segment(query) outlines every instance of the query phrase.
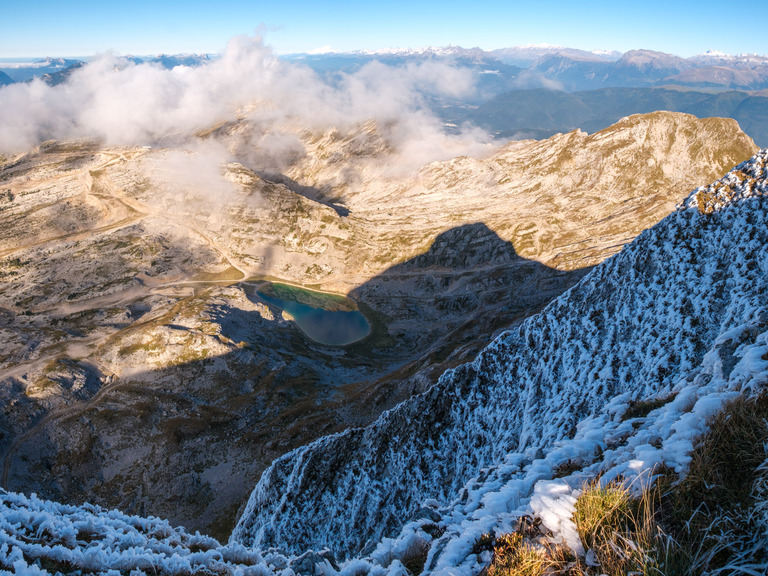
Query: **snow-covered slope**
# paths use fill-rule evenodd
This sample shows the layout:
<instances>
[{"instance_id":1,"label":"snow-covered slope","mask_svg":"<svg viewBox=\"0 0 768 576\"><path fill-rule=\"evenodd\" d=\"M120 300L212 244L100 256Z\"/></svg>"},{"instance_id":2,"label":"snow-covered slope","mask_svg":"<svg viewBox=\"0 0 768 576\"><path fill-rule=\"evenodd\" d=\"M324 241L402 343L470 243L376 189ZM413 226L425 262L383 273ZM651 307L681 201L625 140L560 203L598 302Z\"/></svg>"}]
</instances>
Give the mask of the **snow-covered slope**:
<instances>
[{"instance_id":1,"label":"snow-covered slope","mask_svg":"<svg viewBox=\"0 0 768 576\"><path fill-rule=\"evenodd\" d=\"M146 573L174 573L187 574L202 570L219 573L232 573L234 566L238 566L241 574L248 565L264 565L264 558L258 553L237 545L223 547L212 538L198 534L190 534L159 519L131 516L115 511L108 511L95 506L70 506L39 499L34 494L30 497L0 491L0 574L4 568L23 574L71 573L78 570L88 573L104 572L109 569L129 572L136 569ZM40 569L41 560L47 569ZM254 573L264 573L263 569Z\"/></svg>"},{"instance_id":2,"label":"snow-covered slope","mask_svg":"<svg viewBox=\"0 0 768 576\"><path fill-rule=\"evenodd\" d=\"M319 440L276 461L257 486L228 546L153 519L143 519L91 507L71 507L0 491L0 569L32 574L80 570L87 574L136 568L145 573L293 574L404 575L402 560L413 549L430 549L425 569L433 574L475 574L489 558L472 553L473 544L483 532L510 530L519 515L533 513L577 551L580 547L570 519L576 494L584 479L603 472L605 478L642 476L661 462L683 473L695 438L704 431L706 421L728 398L753 392L768 382L768 151L763 151L712 185L695 190L674 213L603 264L540 313L502 335L471 363L444 374L430 390L386 413L371 426ZM644 417L624 418L631 400L662 397L667 402ZM330 552L310 552L326 546L347 561L338 566ZM566 461L580 470L558 479Z\"/></svg>"},{"instance_id":3,"label":"snow-covered slope","mask_svg":"<svg viewBox=\"0 0 768 576\"><path fill-rule=\"evenodd\" d=\"M624 446L608 467L621 461L638 460L638 471L660 461L683 469L692 434L703 426L702 413L717 408L719 401L694 408L698 388L730 389L752 383L757 372L764 381L768 364L763 358L768 334L768 203L765 199L768 152L763 152L709 187L695 190L678 210L587 276L583 281L518 328L503 334L471 363L445 373L431 389L388 412L370 426L322 439L273 462L255 489L231 540L256 547L276 546L293 553L327 546L342 558L371 552L384 537L395 536L408 520L421 518L457 527L475 517L486 518L475 537L491 527L500 512L510 512L526 502L537 479L551 477L554 457L544 458L559 446L561 459L578 458L588 463L608 446L608 435L621 428L625 437L632 431L617 425L628 401L677 394L669 419L687 422L683 428L667 425L659 436L664 448ZM447 553L464 527L446 531L432 546L429 567L465 562L472 543L465 537L463 553ZM684 434L665 452L670 435Z\"/></svg>"}]
</instances>

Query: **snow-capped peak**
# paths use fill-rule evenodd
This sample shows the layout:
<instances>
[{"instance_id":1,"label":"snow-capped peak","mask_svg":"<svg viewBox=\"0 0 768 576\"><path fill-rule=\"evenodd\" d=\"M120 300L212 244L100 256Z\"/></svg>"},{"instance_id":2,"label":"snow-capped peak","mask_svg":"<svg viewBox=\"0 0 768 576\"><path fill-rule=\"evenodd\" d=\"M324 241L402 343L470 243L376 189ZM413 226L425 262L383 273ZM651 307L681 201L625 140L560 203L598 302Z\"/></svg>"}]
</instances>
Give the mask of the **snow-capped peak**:
<instances>
[{"instance_id":1,"label":"snow-capped peak","mask_svg":"<svg viewBox=\"0 0 768 576\"><path fill-rule=\"evenodd\" d=\"M697 55L702 57L725 58L730 56L730 55L718 50L708 50L704 53Z\"/></svg>"},{"instance_id":2,"label":"snow-capped peak","mask_svg":"<svg viewBox=\"0 0 768 576\"><path fill-rule=\"evenodd\" d=\"M355 54L373 56L379 55L410 56L422 56L426 55L439 56L454 56L463 55L478 50L477 48L473 49L466 49L456 45L449 45L447 46L429 46L413 48L395 48L369 49L350 52L350 54Z\"/></svg>"}]
</instances>

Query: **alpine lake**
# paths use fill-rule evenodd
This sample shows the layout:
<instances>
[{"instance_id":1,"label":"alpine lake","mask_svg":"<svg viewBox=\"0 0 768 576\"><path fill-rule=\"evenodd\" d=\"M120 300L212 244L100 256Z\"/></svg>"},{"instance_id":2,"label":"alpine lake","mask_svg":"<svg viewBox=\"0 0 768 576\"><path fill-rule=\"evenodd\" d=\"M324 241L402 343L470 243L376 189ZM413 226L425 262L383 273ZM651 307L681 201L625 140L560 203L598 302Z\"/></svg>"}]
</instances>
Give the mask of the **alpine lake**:
<instances>
[{"instance_id":1,"label":"alpine lake","mask_svg":"<svg viewBox=\"0 0 768 576\"><path fill-rule=\"evenodd\" d=\"M294 321L300 330L310 339L321 344L331 346L344 346L361 340L370 333L371 327L365 316L361 313L353 300L343 296L310 290L305 288L276 282L260 281L254 285L253 296L283 311L283 316Z\"/></svg>"}]
</instances>

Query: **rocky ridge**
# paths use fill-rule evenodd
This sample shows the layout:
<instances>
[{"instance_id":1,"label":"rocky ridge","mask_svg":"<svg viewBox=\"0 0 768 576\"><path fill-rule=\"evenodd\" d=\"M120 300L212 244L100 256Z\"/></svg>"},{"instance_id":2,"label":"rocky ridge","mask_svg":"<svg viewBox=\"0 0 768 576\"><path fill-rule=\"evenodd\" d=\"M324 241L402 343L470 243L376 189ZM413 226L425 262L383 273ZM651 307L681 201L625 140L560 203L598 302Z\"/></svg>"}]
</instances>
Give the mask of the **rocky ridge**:
<instances>
[{"instance_id":1,"label":"rocky ridge","mask_svg":"<svg viewBox=\"0 0 768 576\"><path fill-rule=\"evenodd\" d=\"M472 550L482 533L509 531L522 514L537 514L560 541L582 553L570 517L578 487L590 477L635 479L661 463L684 475L691 448L706 427L706 421L729 398L763 391L768 380L768 225L768 151L763 151L713 184L694 190L674 212L541 311L497 338L473 362L446 372L432 388L386 413L371 426L324 438L276 461L253 492L249 505L228 546L164 523L91 506L73 507L10 493L0 493L0 565L19 573L44 574L59 570L95 573L110 569L173 574L197 571L236 574L404 574L403 558L416 546L428 549L425 573L470 575L480 571L489 558ZM658 399L658 406L643 417L627 413L631 400ZM306 548L326 545L337 551L310 552ZM557 473L568 462L571 473Z\"/></svg>"},{"instance_id":2,"label":"rocky ridge","mask_svg":"<svg viewBox=\"0 0 768 576\"><path fill-rule=\"evenodd\" d=\"M415 538L429 546L427 572L473 573L478 570L472 544L483 532L509 530L513 516L534 505L547 508L574 491L587 473L630 479L662 464L684 474L694 439L703 431L706 419L730 396L758 391L768 384L768 235L768 154L765 150L712 185L696 189L678 209L537 314L497 338L470 363L444 373L434 387L388 411L370 426L323 438L275 461L259 481L231 540L256 548L277 547L292 554L327 547L343 559L365 554L379 560L386 550L403 549ZM661 407L642 419L622 418L631 401L662 398ZM553 481L556 467L568 460L581 462L582 471ZM556 499L548 490L554 486L561 492Z\"/></svg>"}]
</instances>

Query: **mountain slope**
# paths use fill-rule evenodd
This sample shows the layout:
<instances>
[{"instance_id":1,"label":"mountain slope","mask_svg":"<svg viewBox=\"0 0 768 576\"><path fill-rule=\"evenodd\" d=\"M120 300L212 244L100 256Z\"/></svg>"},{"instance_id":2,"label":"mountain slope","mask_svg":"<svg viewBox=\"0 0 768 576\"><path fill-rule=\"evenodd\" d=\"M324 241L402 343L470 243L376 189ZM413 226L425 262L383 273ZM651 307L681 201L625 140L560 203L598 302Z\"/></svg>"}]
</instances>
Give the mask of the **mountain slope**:
<instances>
[{"instance_id":1,"label":"mountain slope","mask_svg":"<svg viewBox=\"0 0 768 576\"><path fill-rule=\"evenodd\" d=\"M373 243L376 252L368 261L386 257L388 263L423 253L439 233L461 224L483 222L505 240L512 242L520 255L554 267L572 269L596 264L615 252L647 226L639 222L655 222L663 218L702 177L708 182L754 153L758 147L741 133L735 121L724 118L699 119L687 114L656 112L622 118L614 125L590 135L578 130L539 141L527 140L508 143L484 157L463 156L426 165L413 176L394 178L387 172L407 159L382 152L370 142L382 139L375 126L372 134L353 133L341 139L336 132L305 142L305 155L285 169L284 176L311 190L331 189L355 218L376 224L373 230L359 236L358 251ZM405 243L409 252L387 256L387 246L398 246ZM369 153L359 140L369 143L374 152ZM414 210L413 199L418 198L418 210ZM347 162L331 161L339 156Z\"/></svg>"},{"instance_id":2,"label":"mountain slope","mask_svg":"<svg viewBox=\"0 0 768 576\"><path fill-rule=\"evenodd\" d=\"M764 151L713 184L694 191L678 210L601 266L539 314L501 336L472 363L446 373L432 389L389 412L369 427L326 438L277 460L258 485L229 545L175 528L158 519L129 516L91 506L75 507L0 491L0 569L35 575L63 572L102 573L110 569L158 574L220 573L227 574L405 574L403 561L412 549L429 550L424 569L431 574L476 574L490 558L472 550L483 532L512 530L519 515L534 514L574 551L583 553L570 518L578 488L589 477L636 479L662 463L684 474L693 444L725 400L765 389L768 377L768 151ZM353 556L370 535L364 555L339 565L329 551L305 552L304 547L330 545L341 554ZM642 417L627 414L631 400L655 398L660 406ZM758 525L767 526L764 485L755 509L762 517ZM278 542L282 549L253 549ZM573 473L557 473L566 462Z\"/></svg>"},{"instance_id":3,"label":"mountain slope","mask_svg":"<svg viewBox=\"0 0 768 576\"><path fill-rule=\"evenodd\" d=\"M396 535L408 520L426 516L447 530L432 542L429 567L472 561L467 533L477 536L495 523L487 509L511 511L529 498L535 480L552 477L551 461L544 467L539 460L559 446L589 463L597 458L605 439L594 436L621 428L614 421L631 400L678 395L674 409L680 422L660 438L660 449L633 439L631 428L613 441L613 453L603 456L606 466L628 474L628 461L640 457L640 469L662 462L684 471L685 459L681 455L703 423L702 414L717 409L717 393L699 407L696 395L764 385L768 376L768 212L765 151L711 186L696 190L676 212L649 230L541 312L500 337L471 363L445 373L431 389L388 412L368 427L321 439L276 461L263 475L232 538L249 546L276 546L295 553L307 548L328 547L344 557L373 551L382 538ZM492 493L517 482L517 495L505 494L500 507ZM471 530L472 519L484 519Z\"/></svg>"},{"instance_id":4,"label":"mountain slope","mask_svg":"<svg viewBox=\"0 0 768 576\"><path fill-rule=\"evenodd\" d=\"M573 132L541 141L512 142L481 158L462 157L431 163L411 173L389 172L404 159L385 142L387 127L369 123L344 132L294 132L303 152L281 173L271 179L235 162L223 163L206 153L157 148L106 148L87 142L52 142L6 164L0 176L0 336L4 342L0 355L0 447L3 486L71 503L88 502L142 514L153 514L221 538L229 536L237 513L265 468L278 456L324 435L371 422L378 414L429 385L445 370L473 358L498 332L537 310L670 211L701 178L711 179L755 152L755 146L733 121L659 113L630 117L595 135ZM312 288L352 295L377 325L371 338L345 349L312 342L277 309L255 298L253 282L265 276ZM225 144L249 143L259 129L242 120L221 136Z\"/></svg>"}]
</instances>

